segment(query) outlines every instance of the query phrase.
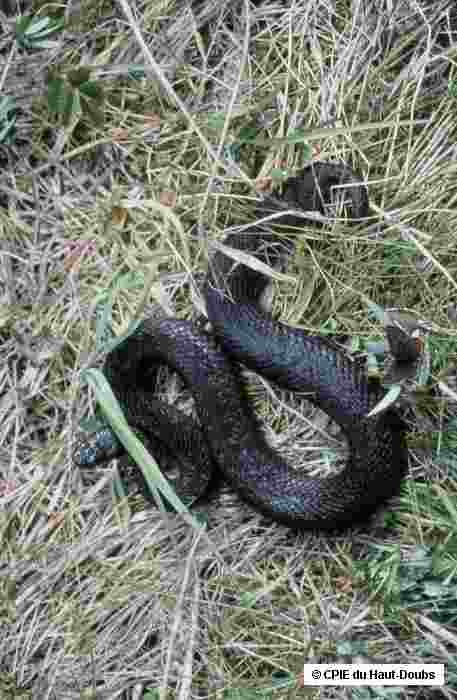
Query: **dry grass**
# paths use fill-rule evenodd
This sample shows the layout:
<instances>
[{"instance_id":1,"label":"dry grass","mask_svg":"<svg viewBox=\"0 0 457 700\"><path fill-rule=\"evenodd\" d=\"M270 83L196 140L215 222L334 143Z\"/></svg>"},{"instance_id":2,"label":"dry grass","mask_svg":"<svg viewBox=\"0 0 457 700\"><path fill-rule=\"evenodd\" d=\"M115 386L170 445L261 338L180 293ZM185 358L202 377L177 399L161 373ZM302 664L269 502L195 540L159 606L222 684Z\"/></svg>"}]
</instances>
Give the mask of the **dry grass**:
<instances>
[{"instance_id":1,"label":"dry grass","mask_svg":"<svg viewBox=\"0 0 457 700\"><path fill-rule=\"evenodd\" d=\"M388 697L450 698L457 688L455 582L457 535L454 384L457 269L454 234L457 229L456 52L445 40L452 3L444 0L289 1L163 0L142 3L87 1L63 4L67 25L54 48L25 50L17 46L12 31L14 16L0 15L0 94L17 98L16 140L0 147L1 345L1 412L0 699L28 699L198 697L251 698L256 688L265 697L318 697L318 691L298 688L303 661L436 662L448 665L447 687L441 689L405 688ZM356 230L337 222L321 231L308 226L297 236L297 255L287 271L297 282L277 284L273 311L286 322L318 332L331 330L360 339L379 337L383 330L368 317L366 301L407 308L432 323L430 387L409 398L411 473L401 498L369 526L336 536L294 532L259 517L226 488L196 508L209 520L206 531L196 531L182 516L163 517L139 499L116 505L110 492L111 470L100 470L90 485L72 465L71 454L82 420L93 408L80 373L100 359L106 318L121 333L132 319L157 310L189 318L202 308L197 285L208 264L209 241L253 218L256 178L302 167L309 153L323 160L344 160L363 172L377 216ZM328 424L308 411L297 397L285 396L251 376L251 393L273 442L313 469L335 460L339 449L331 432L320 450ZM87 63L106 93L103 127L86 118L62 127L46 107L44 75L50 65L62 71ZM321 697L387 697L380 692L327 687ZM172 378L165 389L172 401L181 400L181 387ZM144 64L146 77L136 80L127 74L131 65ZM31 8L45 16L57 8L37 0ZM243 144L248 126L259 143ZM281 672L289 687L273 690ZM306 144L291 137L302 127Z\"/></svg>"}]
</instances>

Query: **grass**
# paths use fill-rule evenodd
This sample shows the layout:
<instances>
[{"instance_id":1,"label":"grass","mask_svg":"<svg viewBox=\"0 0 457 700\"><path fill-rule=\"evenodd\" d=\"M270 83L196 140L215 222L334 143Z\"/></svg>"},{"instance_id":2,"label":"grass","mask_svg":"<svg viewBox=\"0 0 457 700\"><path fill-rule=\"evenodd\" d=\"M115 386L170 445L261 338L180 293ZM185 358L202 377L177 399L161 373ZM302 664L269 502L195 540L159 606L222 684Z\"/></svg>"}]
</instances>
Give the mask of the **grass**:
<instances>
[{"instance_id":1,"label":"grass","mask_svg":"<svg viewBox=\"0 0 457 700\"><path fill-rule=\"evenodd\" d=\"M452 2L323 3L318 0L247 2L93 2L53 4L33 1L28 13L57 20L28 27L26 39L17 37L15 7L0 17L0 98L9 98L0 112L0 153L1 351L0 682L0 699L109 698L246 698L257 697L452 698L457 688L455 595L457 510L455 444L455 300L457 284L456 51L445 41L450 16L455 40L456 17ZM207 529L193 527L185 516L158 513L137 495L118 503L113 497L112 469L100 469L90 478L75 471L70 456L83 419L93 412L92 395L82 381L84 371L101 361L109 322L118 335L135 319L161 310L186 319L203 309L198 289L214 240L221 240L227 228L252 221L257 190L299 170L309 158L347 161L365 175L374 215L364 226L350 229L341 221L320 229L307 225L297 235L297 252L287 271L290 280L275 283L274 315L314 332L335 332L362 341L382 338L382 327L368 315L368 302L405 309L429 323L430 384L404 392L402 408L409 426L410 472L401 496L370 524L339 535L297 534L261 518L223 486L192 510L207 522ZM345 451L329 421L299 397L283 394L249 373L249 391L273 444L304 469L325 474ZM304 661L354 661L378 663L445 663L448 684L439 688L299 688ZM189 398L171 376L161 390L171 401L188 408ZM69 101L50 103L45 78L49 72ZM97 108L103 96L103 124L90 108L91 81L96 84ZM79 84L73 71L88 65L90 80ZM68 123L58 111L72 107ZM63 18L65 28L46 35Z\"/></svg>"}]
</instances>

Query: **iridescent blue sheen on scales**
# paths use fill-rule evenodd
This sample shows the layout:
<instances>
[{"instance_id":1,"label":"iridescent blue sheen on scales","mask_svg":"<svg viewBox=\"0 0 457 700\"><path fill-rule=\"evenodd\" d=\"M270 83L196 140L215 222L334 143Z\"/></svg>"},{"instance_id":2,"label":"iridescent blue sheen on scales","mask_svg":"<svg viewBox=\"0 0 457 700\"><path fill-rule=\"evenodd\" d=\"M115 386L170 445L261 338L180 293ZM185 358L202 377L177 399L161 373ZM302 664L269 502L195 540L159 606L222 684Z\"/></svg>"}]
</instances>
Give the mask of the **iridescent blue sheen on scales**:
<instances>
[{"instance_id":1,"label":"iridescent blue sheen on scales","mask_svg":"<svg viewBox=\"0 0 457 700\"><path fill-rule=\"evenodd\" d=\"M200 425L195 431L207 446L210 458L241 497L267 516L296 528L334 529L364 519L398 490L407 467L407 454L402 423L393 409L368 420L366 415L383 394L369 383L361 366L327 340L275 321L259 309L258 300L268 282L265 275L243 264L238 264L219 250L212 259L204 290L212 336L192 323L175 319L147 320L106 358L106 370L115 383L114 390L125 409L128 420L139 414L135 404L142 367L163 362L178 372L192 391ZM268 446L244 393L238 367L233 361L240 362L286 389L310 393L309 399L326 412L341 426L349 441L350 457L342 472L325 479L303 477ZM329 202L332 185L345 185L351 197L353 217L363 217L369 212L366 189L349 169L339 164L316 163L285 183L281 200L291 208L324 212L324 202ZM278 235L257 227L246 235L232 234L223 243L254 255L264 263L278 266L291 251L290 242L282 245ZM164 419L160 437L175 443L179 430L179 422L167 429ZM303 219L286 214L279 219L279 224L298 227L303 224ZM264 202L260 215L282 208L277 200Z\"/></svg>"}]
</instances>

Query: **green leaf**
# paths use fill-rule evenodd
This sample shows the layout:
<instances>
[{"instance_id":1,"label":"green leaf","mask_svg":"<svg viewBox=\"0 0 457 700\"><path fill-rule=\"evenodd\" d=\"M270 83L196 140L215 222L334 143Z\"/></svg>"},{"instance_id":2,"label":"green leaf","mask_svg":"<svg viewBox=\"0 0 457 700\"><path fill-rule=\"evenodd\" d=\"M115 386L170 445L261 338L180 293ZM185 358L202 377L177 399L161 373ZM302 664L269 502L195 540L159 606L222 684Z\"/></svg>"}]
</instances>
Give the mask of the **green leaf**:
<instances>
[{"instance_id":1,"label":"green leaf","mask_svg":"<svg viewBox=\"0 0 457 700\"><path fill-rule=\"evenodd\" d=\"M453 98L457 98L457 81L451 81L448 85L448 94Z\"/></svg>"},{"instance_id":2,"label":"green leaf","mask_svg":"<svg viewBox=\"0 0 457 700\"><path fill-rule=\"evenodd\" d=\"M0 143L11 144L14 139L16 131L15 122L16 124L16 107L14 98L9 96L0 97Z\"/></svg>"},{"instance_id":3,"label":"green leaf","mask_svg":"<svg viewBox=\"0 0 457 700\"><path fill-rule=\"evenodd\" d=\"M385 313L384 309L380 306L374 303L375 302L367 301L369 319L373 318L380 322L384 324L386 319Z\"/></svg>"},{"instance_id":4,"label":"green leaf","mask_svg":"<svg viewBox=\"0 0 457 700\"><path fill-rule=\"evenodd\" d=\"M101 420L97 415L91 415L93 416L85 417L81 418L78 425L81 430L88 433L94 433L102 428L106 427L106 423Z\"/></svg>"},{"instance_id":5,"label":"green leaf","mask_svg":"<svg viewBox=\"0 0 457 700\"><path fill-rule=\"evenodd\" d=\"M225 115L222 113L215 112L208 114L208 127L215 130L220 130L223 128L225 121Z\"/></svg>"},{"instance_id":6,"label":"green leaf","mask_svg":"<svg viewBox=\"0 0 457 700\"><path fill-rule=\"evenodd\" d=\"M98 351L103 350L106 343L112 341L115 337L112 328L112 318L113 296L107 293L97 302L96 311L96 333L95 346Z\"/></svg>"},{"instance_id":7,"label":"green leaf","mask_svg":"<svg viewBox=\"0 0 457 700\"><path fill-rule=\"evenodd\" d=\"M46 16L42 17L31 17L29 22L24 31L24 33L32 37L35 35L45 35L51 31L54 31L49 29L50 18Z\"/></svg>"},{"instance_id":8,"label":"green leaf","mask_svg":"<svg viewBox=\"0 0 457 700\"><path fill-rule=\"evenodd\" d=\"M21 35L17 34L16 39L18 43L23 49L27 49L31 48L31 44L25 35Z\"/></svg>"},{"instance_id":9,"label":"green leaf","mask_svg":"<svg viewBox=\"0 0 457 700\"><path fill-rule=\"evenodd\" d=\"M123 289L130 290L135 289L139 290L144 288L145 280L144 274L140 271L132 270L125 273L122 273L116 282L115 289Z\"/></svg>"},{"instance_id":10,"label":"green leaf","mask_svg":"<svg viewBox=\"0 0 457 700\"><path fill-rule=\"evenodd\" d=\"M275 689L278 688L282 688L295 687L297 680L295 675L289 672L283 671L274 671L271 677L272 681L272 685Z\"/></svg>"},{"instance_id":11,"label":"green leaf","mask_svg":"<svg viewBox=\"0 0 457 700\"><path fill-rule=\"evenodd\" d=\"M367 642L364 640L342 640L336 643L336 650L338 654L343 655L367 654L369 650Z\"/></svg>"},{"instance_id":12,"label":"green leaf","mask_svg":"<svg viewBox=\"0 0 457 700\"><path fill-rule=\"evenodd\" d=\"M48 83L47 97L48 105L50 111L61 115L65 114L67 108L69 96L73 93L71 89L63 78L57 78L55 79L50 79Z\"/></svg>"},{"instance_id":13,"label":"green leaf","mask_svg":"<svg viewBox=\"0 0 457 700\"><path fill-rule=\"evenodd\" d=\"M444 598L447 593L452 592L454 598L455 596L455 590L437 581L425 581L423 585L424 590L424 594L428 597L433 598Z\"/></svg>"},{"instance_id":14,"label":"green leaf","mask_svg":"<svg viewBox=\"0 0 457 700\"><path fill-rule=\"evenodd\" d=\"M91 99L97 102L98 106L102 104L104 100L104 93L103 89L100 84L99 84L94 81L86 81L79 85L79 89L82 94Z\"/></svg>"},{"instance_id":15,"label":"green leaf","mask_svg":"<svg viewBox=\"0 0 457 700\"><path fill-rule=\"evenodd\" d=\"M14 121L9 121L3 126L0 122L0 143L11 144L14 140L16 133L15 119Z\"/></svg>"},{"instance_id":16,"label":"green leaf","mask_svg":"<svg viewBox=\"0 0 457 700\"><path fill-rule=\"evenodd\" d=\"M84 372L84 377L94 390L97 401L107 421L130 456L134 459L141 471L151 493L156 494L158 499L158 505L162 507L159 491L177 513L186 513L195 527L201 530L201 525L191 516L188 510L176 494L161 472L158 466L139 439L129 427L119 404L103 374L99 370L89 369Z\"/></svg>"},{"instance_id":17,"label":"green leaf","mask_svg":"<svg viewBox=\"0 0 457 700\"><path fill-rule=\"evenodd\" d=\"M286 137L286 141L289 143L300 143L305 141L305 135L306 133L304 129L300 127L301 128L296 128L291 131Z\"/></svg>"},{"instance_id":18,"label":"green leaf","mask_svg":"<svg viewBox=\"0 0 457 700\"><path fill-rule=\"evenodd\" d=\"M78 91L74 91L69 89L69 96L66 103L64 115L65 119L65 124L68 124L72 115L76 115L81 114L82 108L80 98Z\"/></svg>"},{"instance_id":19,"label":"green leaf","mask_svg":"<svg viewBox=\"0 0 457 700\"><path fill-rule=\"evenodd\" d=\"M58 42L49 40L37 40L33 39L26 41L27 45L27 48L40 49L50 49L58 47Z\"/></svg>"},{"instance_id":20,"label":"green leaf","mask_svg":"<svg viewBox=\"0 0 457 700\"><path fill-rule=\"evenodd\" d=\"M108 288L103 290L98 296L96 300L96 315L97 319L96 328L96 349L99 351L110 352L121 342L132 334L139 325L139 321L131 322L126 332L119 337L114 336L112 328L112 310L114 302L116 290L124 289L125 290L144 288L144 276L142 272L136 271L130 271L125 273L117 272Z\"/></svg>"},{"instance_id":21,"label":"green leaf","mask_svg":"<svg viewBox=\"0 0 457 700\"><path fill-rule=\"evenodd\" d=\"M145 692L142 697L142 700L160 700L160 691L157 689L146 689Z\"/></svg>"},{"instance_id":22,"label":"green leaf","mask_svg":"<svg viewBox=\"0 0 457 700\"><path fill-rule=\"evenodd\" d=\"M134 80L138 80L142 79L146 77L146 72L144 66L140 65L137 66L133 65L134 66L129 66L128 71L128 77Z\"/></svg>"},{"instance_id":23,"label":"green leaf","mask_svg":"<svg viewBox=\"0 0 457 700\"><path fill-rule=\"evenodd\" d=\"M223 154L225 158L232 160L235 162L239 162L241 157L240 144L236 143L230 144L225 144Z\"/></svg>"},{"instance_id":24,"label":"green leaf","mask_svg":"<svg viewBox=\"0 0 457 700\"><path fill-rule=\"evenodd\" d=\"M387 393L376 405L367 415L367 417L371 417L378 414L383 412L393 405L398 399L402 391L402 386L399 384L393 384L389 389Z\"/></svg>"},{"instance_id":25,"label":"green leaf","mask_svg":"<svg viewBox=\"0 0 457 700\"><path fill-rule=\"evenodd\" d=\"M257 593L245 591L240 596L239 602L241 607L250 609L254 607L257 603L258 597Z\"/></svg>"},{"instance_id":26,"label":"green leaf","mask_svg":"<svg viewBox=\"0 0 457 700\"><path fill-rule=\"evenodd\" d=\"M238 139L242 143L254 143L256 138L258 134L258 130L254 127L244 126L240 131Z\"/></svg>"},{"instance_id":27,"label":"green leaf","mask_svg":"<svg viewBox=\"0 0 457 700\"><path fill-rule=\"evenodd\" d=\"M77 94L69 90L66 94L66 98L63 106L63 110L61 115L63 124L67 126L70 122L72 115L77 112Z\"/></svg>"},{"instance_id":28,"label":"green leaf","mask_svg":"<svg viewBox=\"0 0 457 700\"><path fill-rule=\"evenodd\" d=\"M290 175L290 171L283 169L278 168L274 168L270 171L270 175L274 180L279 181L283 180L289 177Z\"/></svg>"},{"instance_id":29,"label":"green leaf","mask_svg":"<svg viewBox=\"0 0 457 700\"><path fill-rule=\"evenodd\" d=\"M14 98L9 96L5 96L0 99L0 119L7 118L10 113L14 111L16 107Z\"/></svg>"},{"instance_id":30,"label":"green leaf","mask_svg":"<svg viewBox=\"0 0 457 700\"><path fill-rule=\"evenodd\" d=\"M17 38L19 36L23 36L25 33L29 24L31 24L33 18L30 16L23 15L25 16L22 16L16 20L16 25L15 29Z\"/></svg>"},{"instance_id":31,"label":"green leaf","mask_svg":"<svg viewBox=\"0 0 457 700\"><path fill-rule=\"evenodd\" d=\"M57 31L63 28L64 24L64 20L60 18L56 19L46 16L42 17L34 16L23 16L16 21L15 32L18 43L24 48L53 48L57 43L47 41L46 38Z\"/></svg>"}]
</instances>

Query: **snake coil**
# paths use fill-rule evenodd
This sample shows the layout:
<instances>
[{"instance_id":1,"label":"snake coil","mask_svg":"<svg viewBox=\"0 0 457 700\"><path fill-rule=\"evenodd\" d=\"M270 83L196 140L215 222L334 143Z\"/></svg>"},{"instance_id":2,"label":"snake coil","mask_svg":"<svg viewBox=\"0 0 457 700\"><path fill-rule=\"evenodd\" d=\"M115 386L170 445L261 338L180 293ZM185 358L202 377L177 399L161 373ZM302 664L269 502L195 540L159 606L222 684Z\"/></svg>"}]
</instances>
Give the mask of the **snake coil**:
<instances>
[{"instance_id":1,"label":"snake coil","mask_svg":"<svg viewBox=\"0 0 457 700\"><path fill-rule=\"evenodd\" d=\"M371 418L365 417L383 395L382 389L368 381L363 367L326 339L276 321L260 309L259 299L268 282L266 275L217 251L213 257L204 287L204 294L213 334L206 333L195 323L168 318L157 321L146 319L133 334L111 352L106 359L105 372L130 422L149 430L156 438L187 450L191 463L201 456L205 474L209 463L214 462L238 494L265 515L295 528L334 529L366 518L397 491L407 468L407 454L402 423L393 408ZM301 476L269 446L245 397L235 360L285 389L308 393L310 400L340 425L348 441L350 456L342 472L324 479ZM273 202L267 199L260 213L277 212L283 207L324 213L324 204L329 201L332 185L342 186L351 197L353 218L365 216L369 210L366 189L347 167L336 163L315 163L284 183L282 198ZM179 373L193 394L201 431L170 407L170 413L151 396L148 375L151 367L163 362ZM260 262L278 266L292 250L292 245L282 243L276 234L256 223L247 234L232 234L223 242L228 246L256 256ZM88 466L106 455L106 434L99 440L98 448L78 447L74 455L75 464ZM286 212L275 223L297 227L303 223L303 218Z\"/></svg>"}]
</instances>

